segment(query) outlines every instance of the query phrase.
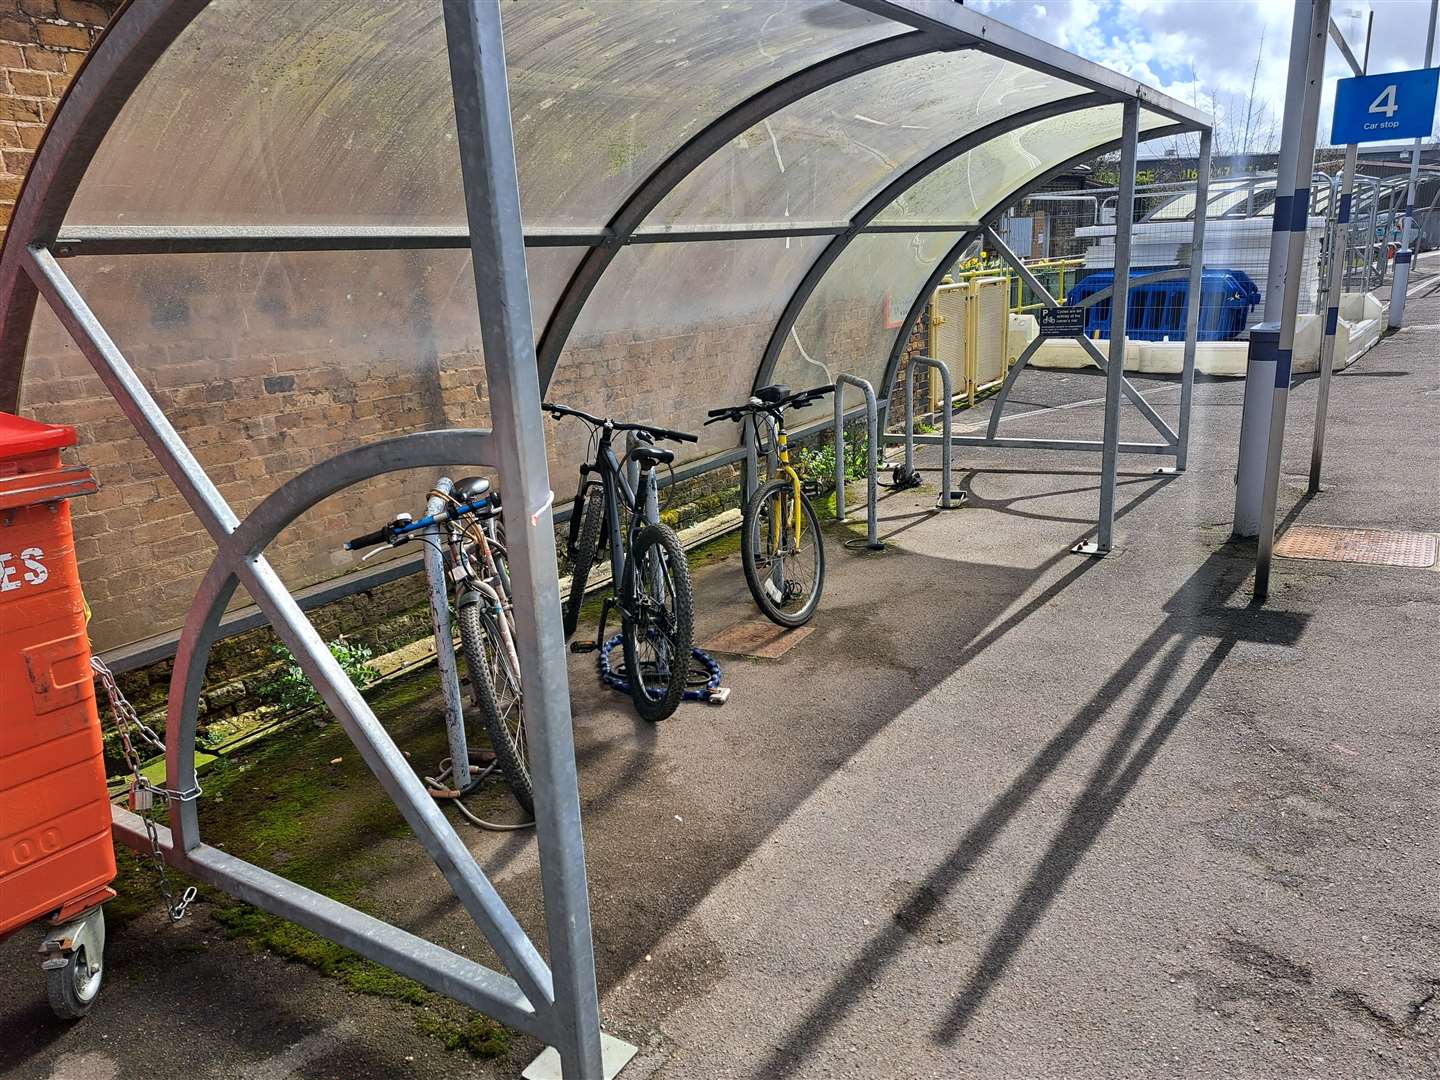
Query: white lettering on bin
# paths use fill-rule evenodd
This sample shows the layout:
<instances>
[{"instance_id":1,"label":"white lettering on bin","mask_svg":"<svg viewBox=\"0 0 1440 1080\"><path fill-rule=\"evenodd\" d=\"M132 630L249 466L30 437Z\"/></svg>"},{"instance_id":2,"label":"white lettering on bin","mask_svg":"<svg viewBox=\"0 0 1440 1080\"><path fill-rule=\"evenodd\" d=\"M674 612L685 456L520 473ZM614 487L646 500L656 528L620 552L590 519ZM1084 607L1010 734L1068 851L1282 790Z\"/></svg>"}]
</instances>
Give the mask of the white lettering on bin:
<instances>
[{"instance_id":1,"label":"white lettering on bin","mask_svg":"<svg viewBox=\"0 0 1440 1080\"><path fill-rule=\"evenodd\" d=\"M16 591L26 584L39 586L49 579L49 569L44 563L45 553L39 547L29 547L21 551L18 556L20 565L16 565L16 553L0 551L0 592Z\"/></svg>"}]
</instances>

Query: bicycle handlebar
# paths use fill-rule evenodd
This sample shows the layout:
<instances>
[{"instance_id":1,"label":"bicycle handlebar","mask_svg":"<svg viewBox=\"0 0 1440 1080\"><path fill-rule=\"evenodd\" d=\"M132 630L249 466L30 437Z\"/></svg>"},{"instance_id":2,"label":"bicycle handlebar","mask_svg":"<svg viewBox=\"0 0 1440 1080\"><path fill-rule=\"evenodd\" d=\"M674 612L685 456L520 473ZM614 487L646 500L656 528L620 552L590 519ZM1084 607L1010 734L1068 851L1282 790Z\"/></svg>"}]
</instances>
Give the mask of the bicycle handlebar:
<instances>
[{"instance_id":1,"label":"bicycle handlebar","mask_svg":"<svg viewBox=\"0 0 1440 1080\"><path fill-rule=\"evenodd\" d=\"M679 442L697 443L700 439L696 435L681 431L646 424L623 422L597 417L580 410L548 402L542 402L542 409L558 417L573 416L597 427L608 427L612 430L621 431L634 431L650 435L656 438Z\"/></svg>"},{"instance_id":2,"label":"bicycle handlebar","mask_svg":"<svg viewBox=\"0 0 1440 1080\"><path fill-rule=\"evenodd\" d=\"M372 532L356 537L344 543L344 550L352 551L390 541L389 527L385 526Z\"/></svg>"},{"instance_id":3,"label":"bicycle handlebar","mask_svg":"<svg viewBox=\"0 0 1440 1080\"><path fill-rule=\"evenodd\" d=\"M745 414L763 411L777 412L786 408L802 406L833 392L835 388L830 383L792 394L775 402L764 402L754 398L745 404L709 410L707 414L711 419L705 421L707 425L725 419L738 422Z\"/></svg>"},{"instance_id":4,"label":"bicycle handlebar","mask_svg":"<svg viewBox=\"0 0 1440 1080\"><path fill-rule=\"evenodd\" d=\"M378 529L346 541L343 546L344 550L351 551L384 543L396 546L409 540L414 534L443 520L454 521L468 514L494 516L499 512L500 502L498 492L493 492L475 502L447 506L442 511L413 520L403 515Z\"/></svg>"}]
</instances>

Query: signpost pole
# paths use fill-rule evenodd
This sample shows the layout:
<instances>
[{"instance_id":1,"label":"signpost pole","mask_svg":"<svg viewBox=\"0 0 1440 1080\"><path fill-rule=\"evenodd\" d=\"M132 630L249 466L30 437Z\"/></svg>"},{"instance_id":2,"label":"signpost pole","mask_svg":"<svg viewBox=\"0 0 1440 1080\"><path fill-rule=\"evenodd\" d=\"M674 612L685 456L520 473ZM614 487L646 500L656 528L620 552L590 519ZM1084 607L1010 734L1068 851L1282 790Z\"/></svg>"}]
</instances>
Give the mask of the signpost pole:
<instances>
[{"instance_id":1,"label":"signpost pole","mask_svg":"<svg viewBox=\"0 0 1440 1080\"><path fill-rule=\"evenodd\" d=\"M1319 358L1320 369L1308 491L1313 494L1319 492L1330 388L1332 379L1340 300L1344 289L1355 173L1359 146L1351 141L1346 147L1340 197L1335 217L1335 226L1330 257L1325 323ZM1359 75L1367 68L1373 22L1373 10L1370 17Z\"/></svg>"},{"instance_id":2,"label":"signpost pole","mask_svg":"<svg viewBox=\"0 0 1440 1080\"><path fill-rule=\"evenodd\" d=\"M1412 147L1409 175L1406 191L1406 204L1402 227L1402 247L1395 257L1395 273L1391 293L1389 326L1393 328L1403 325L1413 244L1415 239L1415 203L1422 142L1424 136L1416 136ZM1440 0L1431 0L1431 8L1428 22L1425 67L1429 68L1432 62L1437 12ZM1433 116L1433 98L1431 108Z\"/></svg>"}]
</instances>

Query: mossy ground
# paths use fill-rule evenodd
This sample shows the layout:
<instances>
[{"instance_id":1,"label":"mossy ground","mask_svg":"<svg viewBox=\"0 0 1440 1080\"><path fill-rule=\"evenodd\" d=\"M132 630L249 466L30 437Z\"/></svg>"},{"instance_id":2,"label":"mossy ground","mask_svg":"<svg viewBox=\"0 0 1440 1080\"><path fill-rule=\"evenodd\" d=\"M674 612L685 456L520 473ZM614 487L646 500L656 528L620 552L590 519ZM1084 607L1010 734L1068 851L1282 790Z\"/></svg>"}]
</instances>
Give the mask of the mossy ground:
<instances>
[{"instance_id":1,"label":"mossy ground","mask_svg":"<svg viewBox=\"0 0 1440 1080\"><path fill-rule=\"evenodd\" d=\"M408 827L339 725L303 722L279 731L242 752L217 761L203 778L202 824L206 841L360 910L369 910L373 887L389 875L402 872L414 853L393 840L408 833ZM416 1030L478 1057L503 1056L511 1047L512 1033L501 1025L466 1009L415 982L303 928L205 887L194 917L208 918L231 939L310 967L354 992L416 1006ZM446 738L437 706L434 672L427 670L392 683L369 695L376 717L422 769L446 755ZM159 904L160 896L153 864L122 850L116 887L119 896L107 907L107 918L117 928ZM496 788L471 802L482 815L503 806L509 794Z\"/></svg>"},{"instance_id":2,"label":"mossy ground","mask_svg":"<svg viewBox=\"0 0 1440 1080\"><path fill-rule=\"evenodd\" d=\"M339 724L302 718L212 762L203 774L202 824L206 841L331 897L369 912L376 885L389 875L401 873L410 853L392 841L409 832L401 814L384 794ZM487 1058L507 1054L513 1040L510 1030L316 934L205 886L193 918L207 918L232 940L308 966L355 992L416 1006L416 1028L452 1049ZM426 669L371 690L366 695L383 726L421 769L446 755L446 738L437 703L434 669ZM156 869L150 861L123 849L118 852L117 898L106 907L111 926L117 929L161 905ZM692 571L739 554L739 532L733 531L687 553ZM487 806L484 796L469 800L475 812L502 811L510 796L497 785ZM597 620L603 593L595 595L582 608L582 629ZM172 886L177 892L187 884L171 871ZM189 948L201 952L207 947L196 941Z\"/></svg>"}]
</instances>

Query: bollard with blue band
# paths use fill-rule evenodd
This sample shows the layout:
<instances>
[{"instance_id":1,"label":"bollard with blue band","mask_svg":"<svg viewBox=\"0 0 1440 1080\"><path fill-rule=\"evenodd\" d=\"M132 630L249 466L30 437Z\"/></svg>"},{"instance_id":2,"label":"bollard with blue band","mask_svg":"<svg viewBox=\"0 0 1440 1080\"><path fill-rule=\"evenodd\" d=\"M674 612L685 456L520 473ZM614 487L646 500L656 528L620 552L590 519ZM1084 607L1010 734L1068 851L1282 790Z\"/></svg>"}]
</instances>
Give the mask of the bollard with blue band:
<instances>
[{"instance_id":1,"label":"bollard with blue band","mask_svg":"<svg viewBox=\"0 0 1440 1080\"><path fill-rule=\"evenodd\" d=\"M1275 540L1276 518L1291 372L1309 208L1309 180L1312 172L1330 7L1328 0L1318 0L1311 6L1306 47L1304 92L1297 122L1294 198L1288 215L1283 296L1280 301L1278 327L1271 318L1267 302L1267 323L1252 329L1247 381L1264 373L1270 374L1270 401L1257 536L1257 552L1254 596L1257 601L1268 597L1271 559ZM1269 291L1277 284L1272 263ZM1296 36L1300 36L1304 23L1297 19ZM1280 228L1280 208L1276 209L1276 228ZM1242 454L1246 450L1242 428ZM1293 107L1287 96L1287 109Z\"/></svg>"},{"instance_id":2,"label":"bollard with blue band","mask_svg":"<svg viewBox=\"0 0 1440 1080\"><path fill-rule=\"evenodd\" d=\"M1320 78L1329 10L1328 0L1320 0L1312 5L1296 4L1290 41L1284 121L1277 168L1269 257L1261 326L1252 330L1241 420L1234 515L1232 531L1237 540L1260 536L1268 441L1272 425L1274 359L1263 350L1257 356L1254 333L1268 326L1278 330L1285 309L1283 282L1297 275L1303 251L1305 213L1300 213L1302 250L1293 253L1295 232L1297 185L1308 185L1312 173ZM1286 264L1296 266L1297 274L1288 276ZM1308 186L1303 189L1308 212ZM1317 8L1323 10L1317 22Z\"/></svg>"}]
</instances>

